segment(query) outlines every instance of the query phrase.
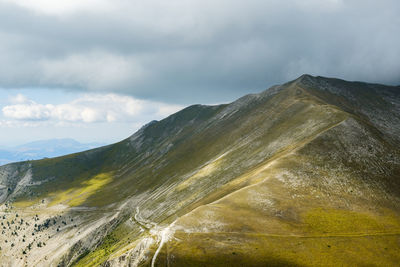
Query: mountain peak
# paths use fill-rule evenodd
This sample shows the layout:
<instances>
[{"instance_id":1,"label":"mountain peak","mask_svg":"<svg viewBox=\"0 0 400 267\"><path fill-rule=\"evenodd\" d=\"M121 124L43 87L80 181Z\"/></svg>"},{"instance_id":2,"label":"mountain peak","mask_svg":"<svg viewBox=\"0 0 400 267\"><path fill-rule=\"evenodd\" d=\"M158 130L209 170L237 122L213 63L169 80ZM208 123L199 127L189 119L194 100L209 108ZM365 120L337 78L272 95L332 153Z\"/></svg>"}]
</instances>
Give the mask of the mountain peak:
<instances>
[{"instance_id":1,"label":"mountain peak","mask_svg":"<svg viewBox=\"0 0 400 267\"><path fill-rule=\"evenodd\" d=\"M347 82L343 80L312 76L305 74L294 81L272 87L260 93L247 95L229 104L213 106L192 105L160 121L147 124L131 137L116 144L82 153L78 153L57 158L11 164L0 168L0 200L8 203L0 206L6 218L0 217L6 223L12 219L29 223L18 229L5 227L0 239L2 249L0 255L2 264L13 266L28 263L50 266L69 266L75 263L79 266L127 266L133 263L140 266L172 265L176 266L201 265L270 266L358 265L362 264L396 266L400 260L400 248L396 244L400 231L400 157L398 136L400 136L400 99L397 88L374 84ZM27 236L24 241L16 236ZM387 247L390 253L381 253ZM60 248L59 243L68 241Z\"/></svg>"},{"instance_id":2,"label":"mountain peak","mask_svg":"<svg viewBox=\"0 0 400 267\"><path fill-rule=\"evenodd\" d=\"M311 79L316 77L309 74L303 74L297 78L298 79L295 79L300 81L306 79Z\"/></svg>"}]
</instances>

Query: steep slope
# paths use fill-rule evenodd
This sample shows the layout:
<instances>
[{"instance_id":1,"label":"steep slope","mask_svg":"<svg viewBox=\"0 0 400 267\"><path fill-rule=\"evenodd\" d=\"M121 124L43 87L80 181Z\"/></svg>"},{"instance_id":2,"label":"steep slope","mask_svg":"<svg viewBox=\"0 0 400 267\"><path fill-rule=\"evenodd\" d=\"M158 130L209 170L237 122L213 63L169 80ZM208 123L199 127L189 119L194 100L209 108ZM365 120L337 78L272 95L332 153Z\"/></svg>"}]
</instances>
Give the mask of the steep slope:
<instances>
[{"instance_id":1,"label":"steep slope","mask_svg":"<svg viewBox=\"0 0 400 267\"><path fill-rule=\"evenodd\" d=\"M0 167L0 200L8 202L2 206L4 233L0 239L0 257L5 264L47 265L51 264L93 266L100 265L171 265L175 266L204 265L224 266L228 263L235 266L246 265L314 265L379 264L394 265L400 261L400 211L399 207L400 187L400 88L303 75L293 82L271 88L259 94L248 95L228 105L210 106L195 105L187 108L159 122L151 122L129 138L117 144L63 157L8 165Z\"/></svg>"}]
</instances>

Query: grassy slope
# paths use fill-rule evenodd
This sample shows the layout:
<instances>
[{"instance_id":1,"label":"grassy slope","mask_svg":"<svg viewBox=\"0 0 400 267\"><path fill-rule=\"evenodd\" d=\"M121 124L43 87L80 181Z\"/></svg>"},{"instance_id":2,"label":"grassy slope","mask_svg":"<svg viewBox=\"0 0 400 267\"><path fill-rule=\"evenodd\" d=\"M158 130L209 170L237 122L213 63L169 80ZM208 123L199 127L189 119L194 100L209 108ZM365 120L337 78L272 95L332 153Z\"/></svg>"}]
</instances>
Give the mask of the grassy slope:
<instances>
[{"instance_id":1,"label":"grassy slope","mask_svg":"<svg viewBox=\"0 0 400 267\"><path fill-rule=\"evenodd\" d=\"M396 266L400 259L400 249L399 184L400 170L398 146L390 144L383 137L381 133L369 123L362 125L366 116L357 121L349 115L350 119L321 134L294 153L284 156L261 170L263 178L257 178L256 183L212 203L201 207L178 220L177 236L181 241L172 240L166 247L169 257L160 258L160 262L168 261L172 264L189 266L205 264L207 260L222 266L228 261L233 266L249 265L254 266L277 265L307 265L311 266L366 265Z\"/></svg>"},{"instance_id":2,"label":"grassy slope","mask_svg":"<svg viewBox=\"0 0 400 267\"><path fill-rule=\"evenodd\" d=\"M178 198L185 196L185 201L211 187L213 191L208 192L187 208L176 211L179 216L194 208L199 207L178 220L176 236L180 241L173 240L164 247L164 255L168 250L168 257L160 255L158 262L162 264L166 260L177 265L204 264L211 262L223 265L229 260L235 266L245 263L253 265L278 264L323 265L375 263L382 262L392 265L398 261L399 246L396 241L400 232L398 201L398 183L399 163L387 162L394 158L399 159L398 151L385 141L377 129L369 124L363 126L364 118L360 119L336 106L326 103L314 90L301 85L289 87L251 112L250 135L254 132L254 125L258 125L259 135L241 148L239 144L228 155L211 162L169 190L166 196ZM256 158L260 154L262 159L236 172L228 167L235 166L245 159L239 155ZM247 139L246 130L247 117L228 132L234 134L234 128L240 125L240 130ZM94 252L83 259L82 264L86 265L99 255ZM298 238L307 240L301 247L294 246ZM126 246L114 246L114 252L123 247L121 252L116 252L114 256L121 255ZM214 186L227 176L232 176L219 186ZM387 252L378 257L374 254L379 251ZM343 249L349 252L338 257ZM154 201L148 207L154 210ZM390 253L387 247L386 242L390 243ZM361 146L358 140L366 140ZM186 205L178 203L180 209ZM253 242L258 248L255 253ZM99 263L105 259L100 256ZM234 140L241 140L236 135ZM166 222L173 221L167 217ZM371 202L379 203L371 206ZM282 253L290 249L290 253Z\"/></svg>"},{"instance_id":3,"label":"grassy slope","mask_svg":"<svg viewBox=\"0 0 400 267\"><path fill-rule=\"evenodd\" d=\"M341 125L325 133L296 152L280 158L257 174L262 180L246 187L210 204L202 206L179 219L176 224L176 240L172 240L164 249L164 256L159 258L159 264L167 261L166 254L167 250L170 262L180 266L201 265L206 261L215 262L217 266L223 266L225 260L234 266L249 265L253 266L278 265L339 266L348 265L373 265L396 266L400 259L400 230L399 201L395 190L391 190L382 183L376 183L380 176L397 177L400 166L395 170L385 170L385 175L372 167L365 170L358 169L355 165L347 166L348 162L340 160L349 156L353 147L332 142L340 135L339 141L346 143L350 138L344 134L354 134L354 128L346 132L347 125ZM385 158L378 163L376 155L358 158L371 166L385 166ZM398 188L398 181L390 180L390 186Z\"/></svg>"},{"instance_id":4,"label":"grassy slope","mask_svg":"<svg viewBox=\"0 0 400 267\"><path fill-rule=\"evenodd\" d=\"M90 206L109 209L131 197L132 209L138 205L143 217L165 225L182 216L177 222L176 235L181 241L171 240L163 249L157 262L162 264L167 260L179 265L231 262L234 266L249 262L253 265L278 264L325 265L352 256L352 263L373 262L371 251L379 254L390 266L399 254L397 241L399 229L398 189L399 163L398 145L391 134L386 134L359 105L370 105L372 109L381 109L382 103L368 102L372 97L363 97L361 104L325 90L319 90L304 77L296 81L257 95L247 96L229 105L213 106L192 106L160 122L150 124L130 138L112 146L58 158L31 162L34 182L42 182L17 198L16 205L29 206L46 198L50 199L49 205ZM116 258L135 247L144 238L152 235L147 231L141 233L138 224L123 218L118 226L107 236L99 247L81 258L77 265L87 266L99 264L110 258ZM341 258L336 255L345 248L349 253ZM342 81L341 87L359 87ZM149 258L157 247L155 243L150 249ZM385 242L389 243L383 253L379 252ZM396 118L390 107L388 116Z\"/></svg>"}]
</instances>

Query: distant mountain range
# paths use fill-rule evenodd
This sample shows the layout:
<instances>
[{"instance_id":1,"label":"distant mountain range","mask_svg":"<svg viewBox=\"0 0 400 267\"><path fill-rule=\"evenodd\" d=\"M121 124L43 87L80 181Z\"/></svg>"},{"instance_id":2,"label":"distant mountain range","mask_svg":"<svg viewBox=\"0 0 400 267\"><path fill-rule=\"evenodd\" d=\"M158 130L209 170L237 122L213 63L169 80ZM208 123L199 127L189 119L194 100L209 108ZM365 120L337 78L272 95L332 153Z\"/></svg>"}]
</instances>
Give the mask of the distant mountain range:
<instances>
[{"instance_id":1,"label":"distant mountain range","mask_svg":"<svg viewBox=\"0 0 400 267\"><path fill-rule=\"evenodd\" d=\"M42 140L31 142L21 145L13 147L7 148L0 148L0 165L2 165L13 162L31 160L36 160L38 159L55 157L78 152L98 147L99 147L105 144L101 143L81 143L73 139L66 138L64 139L54 139Z\"/></svg>"},{"instance_id":2,"label":"distant mountain range","mask_svg":"<svg viewBox=\"0 0 400 267\"><path fill-rule=\"evenodd\" d=\"M304 75L295 80L272 87L260 93L247 95L229 104L217 105L192 105L162 120L149 123L131 136L115 144L60 157L9 164L0 167L0 222L2 226L0 238L0 265L15 266L249 266L400 266L400 87Z\"/></svg>"}]
</instances>

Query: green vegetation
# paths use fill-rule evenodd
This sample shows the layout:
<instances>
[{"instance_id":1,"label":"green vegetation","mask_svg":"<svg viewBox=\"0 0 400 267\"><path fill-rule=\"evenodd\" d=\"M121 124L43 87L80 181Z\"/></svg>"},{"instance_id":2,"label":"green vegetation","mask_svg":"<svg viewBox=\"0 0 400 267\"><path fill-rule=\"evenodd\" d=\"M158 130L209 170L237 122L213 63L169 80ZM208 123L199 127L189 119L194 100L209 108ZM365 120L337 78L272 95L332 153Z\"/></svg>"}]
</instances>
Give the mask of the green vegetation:
<instances>
[{"instance_id":1,"label":"green vegetation","mask_svg":"<svg viewBox=\"0 0 400 267\"><path fill-rule=\"evenodd\" d=\"M69 189L64 191L54 192L50 193L49 196L52 200L50 206L58 204L64 204L70 206L78 206L84 203L90 196L94 194L104 186L112 181L112 173L103 173L95 176L94 177L84 181L76 187L72 187Z\"/></svg>"},{"instance_id":2,"label":"green vegetation","mask_svg":"<svg viewBox=\"0 0 400 267\"><path fill-rule=\"evenodd\" d=\"M399 140L400 118L393 103L400 103L400 93L393 88L305 76L297 80L259 94L246 96L228 105L211 106L193 105L161 121L149 124L129 138L111 146L56 158L11 165L0 169L10 193L9 200L22 218L34 218L33 224L42 225L57 220L49 229L33 233L32 238L46 238L46 250L49 254L35 261L30 250L23 256L32 262L57 265L59 260L50 257L58 240L67 240L70 247L59 253L64 265L95 266L111 261L126 263L138 259L138 264L149 265L162 237L163 230L170 230L171 237L165 243L156 261L157 265L188 266L210 265L219 266L297 266L379 265L392 266L399 262L400 204L400 165ZM33 212L38 212L44 221L39 222ZM23 176L25 185L20 185Z\"/></svg>"},{"instance_id":3,"label":"green vegetation","mask_svg":"<svg viewBox=\"0 0 400 267\"><path fill-rule=\"evenodd\" d=\"M380 235L345 237L310 237L272 236L257 234L220 234L210 233L192 234L178 233L175 235L181 242L172 241L159 257L158 266L163 266L167 262L172 266L204 266L212 262L212 266L326 266L396 266L400 260L400 248L398 244L399 235ZM164 253L168 250L168 256Z\"/></svg>"},{"instance_id":4,"label":"green vegetation","mask_svg":"<svg viewBox=\"0 0 400 267\"><path fill-rule=\"evenodd\" d=\"M115 228L112 232L105 236L103 240L101 245L95 250L86 254L86 255L77 261L73 266L97 266L102 263L115 253L118 254L113 256L118 256L124 253L133 248L137 245L137 241L138 237L134 230L132 234L132 228L127 226L126 224L122 223ZM148 234L145 233L139 236L144 237Z\"/></svg>"},{"instance_id":5,"label":"green vegetation","mask_svg":"<svg viewBox=\"0 0 400 267\"><path fill-rule=\"evenodd\" d=\"M306 213L305 218L305 222L310 232L325 233L340 233L352 235L364 235L380 233L393 233L400 234L400 218L392 214L391 216L385 215L379 216L371 214L344 210L339 210L316 208Z\"/></svg>"}]
</instances>

